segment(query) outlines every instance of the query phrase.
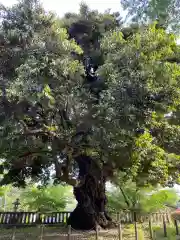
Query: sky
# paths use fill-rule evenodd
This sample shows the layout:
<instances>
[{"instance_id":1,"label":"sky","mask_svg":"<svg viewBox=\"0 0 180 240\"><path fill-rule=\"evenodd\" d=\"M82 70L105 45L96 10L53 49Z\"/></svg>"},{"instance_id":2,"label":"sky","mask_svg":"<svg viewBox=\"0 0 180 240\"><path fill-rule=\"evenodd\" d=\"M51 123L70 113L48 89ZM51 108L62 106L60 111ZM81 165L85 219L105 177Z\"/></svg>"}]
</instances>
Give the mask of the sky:
<instances>
[{"instance_id":1,"label":"sky","mask_svg":"<svg viewBox=\"0 0 180 240\"><path fill-rule=\"evenodd\" d=\"M66 1L58 0L41 0L42 3L45 9L48 10L56 12L59 16L63 16L66 12L78 12L80 3L83 1L81 0L64 0ZM90 8L95 10L96 9L100 12L104 12L105 10L110 9L113 11L117 11L122 12L122 9L120 4L120 0L84 0L83 2L87 3ZM17 0L0 0L0 3L5 4L3 5L9 6L17 2Z\"/></svg>"}]
</instances>

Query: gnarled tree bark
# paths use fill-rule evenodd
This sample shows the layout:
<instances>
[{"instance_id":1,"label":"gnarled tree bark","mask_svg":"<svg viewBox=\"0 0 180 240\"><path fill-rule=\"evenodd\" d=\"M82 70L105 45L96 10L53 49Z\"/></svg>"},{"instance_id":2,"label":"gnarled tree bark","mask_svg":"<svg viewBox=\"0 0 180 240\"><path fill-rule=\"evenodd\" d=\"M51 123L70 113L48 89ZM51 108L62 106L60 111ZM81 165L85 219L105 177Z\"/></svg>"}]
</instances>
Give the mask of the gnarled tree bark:
<instances>
[{"instance_id":1,"label":"gnarled tree bark","mask_svg":"<svg viewBox=\"0 0 180 240\"><path fill-rule=\"evenodd\" d=\"M71 225L75 229L84 230L88 230L95 229L96 226L99 225L103 228L107 228L113 225L112 219L108 215L106 211L107 197L106 199L105 189L106 177L103 170L98 165L92 158L84 155L80 155L75 159L78 164L79 168L79 185L74 187L74 194L77 201L77 205L75 209L71 214L68 220L68 225Z\"/></svg>"}]
</instances>

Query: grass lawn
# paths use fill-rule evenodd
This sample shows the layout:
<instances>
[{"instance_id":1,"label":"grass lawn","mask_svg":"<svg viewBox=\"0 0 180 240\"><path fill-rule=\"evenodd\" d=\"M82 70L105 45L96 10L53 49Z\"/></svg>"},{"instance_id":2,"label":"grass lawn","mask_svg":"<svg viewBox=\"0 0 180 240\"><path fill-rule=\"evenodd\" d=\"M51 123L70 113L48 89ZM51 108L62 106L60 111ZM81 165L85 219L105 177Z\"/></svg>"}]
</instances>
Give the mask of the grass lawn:
<instances>
[{"instance_id":1,"label":"grass lawn","mask_svg":"<svg viewBox=\"0 0 180 240\"><path fill-rule=\"evenodd\" d=\"M164 232L162 228L160 227L155 227L153 228L155 235L155 239L160 240L180 240L180 236L176 236L176 233L175 228L172 224L172 226L168 226L167 229L167 235L166 239L164 236Z\"/></svg>"}]
</instances>

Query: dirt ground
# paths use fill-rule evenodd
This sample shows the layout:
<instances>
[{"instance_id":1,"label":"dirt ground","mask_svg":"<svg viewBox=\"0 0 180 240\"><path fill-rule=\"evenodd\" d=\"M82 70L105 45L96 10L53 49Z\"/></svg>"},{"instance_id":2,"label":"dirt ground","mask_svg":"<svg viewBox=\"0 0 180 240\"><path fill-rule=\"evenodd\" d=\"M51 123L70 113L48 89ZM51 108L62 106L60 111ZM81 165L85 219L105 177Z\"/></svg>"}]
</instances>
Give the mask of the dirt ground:
<instances>
[{"instance_id":1,"label":"dirt ground","mask_svg":"<svg viewBox=\"0 0 180 240\"><path fill-rule=\"evenodd\" d=\"M119 229L103 230L99 230L98 233L94 231L83 232L71 230L64 227L57 227L38 226L40 227L17 228L12 229L8 229L0 228L0 240L57 240L112 240L120 240L119 234L120 230ZM162 226L156 226L156 229L154 231L154 240L180 240L180 237L176 236L174 227L172 227L167 229L168 237L164 239ZM129 225L125 225L121 227L121 232L122 240L135 240L135 228L133 224ZM140 224L142 225L138 225L138 240L151 240L148 227L149 226ZM68 234L69 231L69 236Z\"/></svg>"}]
</instances>

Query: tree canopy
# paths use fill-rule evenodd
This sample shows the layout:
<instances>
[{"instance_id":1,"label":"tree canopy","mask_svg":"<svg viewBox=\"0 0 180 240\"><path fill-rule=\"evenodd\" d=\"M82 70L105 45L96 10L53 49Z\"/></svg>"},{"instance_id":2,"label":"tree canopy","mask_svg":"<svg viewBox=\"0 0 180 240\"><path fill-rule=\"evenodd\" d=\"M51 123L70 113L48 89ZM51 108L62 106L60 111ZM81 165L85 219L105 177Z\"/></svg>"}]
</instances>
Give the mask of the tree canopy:
<instances>
[{"instance_id":1,"label":"tree canopy","mask_svg":"<svg viewBox=\"0 0 180 240\"><path fill-rule=\"evenodd\" d=\"M1 52L2 83L4 87L1 100L1 105L3 113L1 116L1 122L2 128L1 132L4 139L1 143L1 157L7 159L4 164L9 168L12 176L14 175L14 182L19 181L24 184L25 177L32 175L36 178L42 174L46 175L48 169L57 157L56 147L52 140L59 137L59 130L61 131L59 144L64 144L58 150L60 154L62 150L68 143L68 139L73 133L73 128L69 130L67 127L68 123L66 116L68 110L71 114L72 122L76 120L76 115L81 114L81 101L78 101L79 89L82 85L82 76L84 72L82 64L72 58L71 53L73 52L81 54L83 50L72 40L68 40L68 36L66 30L59 27L57 21L51 16L46 14L39 4L35 2L24 1L18 5L4 11L4 17L1 28L1 34L3 41ZM19 172L19 167L25 170ZM33 169L28 167L34 165ZM12 164L17 166L12 168ZM7 146L10 141L10 147ZM45 172L42 173L44 167Z\"/></svg>"},{"instance_id":2,"label":"tree canopy","mask_svg":"<svg viewBox=\"0 0 180 240\"><path fill-rule=\"evenodd\" d=\"M122 31L113 31L109 33L103 38L101 47L106 57L104 65L99 68L99 74L105 79L108 86L102 95L103 102L101 108L105 114L104 121L106 125L106 136L108 136L107 130L111 129L111 146L105 149L110 150L112 156L108 158L116 159L114 162L121 168L123 167L130 170L128 174L133 175L140 184L147 182L153 184L158 182L162 184L166 183L171 179L178 182L179 175L177 173L179 161L178 142L178 136L179 126L178 121L172 122L172 118L177 119L179 104L179 92L180 68L179 64L169 61L179 52L179 48L176 43L176 38L171 34L167 34L165 30L156 28L156 23L147 28L141 29L126 40L123 37ZM166 117L166 113L174 112L170 118ZM103 139L106 139L104 135Z\"/></svg>"},{"instance_id":3,"label":"tree canopy","mask_svg":"<svg viewBox=\"0 0 180 240\"><path fill-rule=\"evenodd\" d=\"M72 151L88 151L102 162L113 164L115 169L126 171L144 184L145 182L166 184L170 180L179 182L178 172L179 160L179 133L178 115L179 101L179 88L180 66L175 62L170 62L172 58L179 57L179 48L176 43L176 36L168 34L162 29L156 28L156 24L141 28L137 28L129 37L125 38L121 29L108 29L101 39L99 50L104 63L98 69L98 79L104 80L106 87L100 92L98 104L94 104L94 95L84 85L85 74L83 63L72 56L72 52L80 56L84 53L81 48L74 40L69 39L66 31L53 15L46 14L40 4L35 1L24 1L10 8L2 10L1 39L1 83L2 87L1 98L1 158L5 160L2 165L7 171L4 177L4 183L15 182L21 185L25 184L25 179L31 177L42 180L50 177L50 166L56 166L56 177L67 182L77 175L76 165L72 159ZM58 160L64 167L64 179L58 168ZM164 115L173 111L171 118L165 118ZM78 133L80 137L83 131L83 136L79 141ZM90 132L89 139L84 137ZM63 154L66 160L63 161Z\"/></svg>"},{"instance_id":4,"label":"tree canopy","mask_svg":"<svg viewBox=\"0 0 180 240\"><path fill-rule=\"evenodd\" d=\"M110 220L105 211L106 200L105 193L105 183L108 179L115 180L120 171L125 174L125 178L129 178L139 186L155 185L160 184L165 186L180 182L179 174L180 158L179 150L180 136L179 116L180 102L179 88L180 78L180 49L176 42L176 35L167 33L161 26L156 23L146 25L135 25L123 28L118 14L111 14L107 12L103 14L89 10L87 6L82 5L79 14L66 14L63 19L59 19L54 15L46 12L37 0L24 0L9 8L1 7L0 43L1 91L0 105L1 109L0 120L0 151L2 180L1 185L12 183L16 186L24 186L31 180L47 185L52 177L55 182L65 182L73 186L76 199L78 203L75 213L83 211L83 220L90 211L93 216L86 227L82 221L80 226L72 226L76 228L90 229L95 226L95 221L100 221L102 226L107 226Z\"/></svg>"}]
</instances>

